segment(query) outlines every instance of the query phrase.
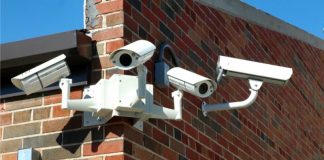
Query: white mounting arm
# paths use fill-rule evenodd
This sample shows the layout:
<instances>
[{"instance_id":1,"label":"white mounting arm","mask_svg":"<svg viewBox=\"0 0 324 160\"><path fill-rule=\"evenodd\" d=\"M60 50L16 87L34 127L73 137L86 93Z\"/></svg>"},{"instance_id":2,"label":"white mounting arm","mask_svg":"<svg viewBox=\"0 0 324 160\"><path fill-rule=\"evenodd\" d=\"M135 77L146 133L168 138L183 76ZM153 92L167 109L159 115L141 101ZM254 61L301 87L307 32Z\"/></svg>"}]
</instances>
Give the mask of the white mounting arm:
<instances>
[{"instance_id":1,"label":"white mounting arm","mask_svg":"<svg viewBox=\"0 0 324 160\"><path fill-rule=\"evenodd\" d=\"M145 98L146 92L146 82L147 74L147 70L146 65L145 67L142 63L141 65L137 66L137 69L136 67L138 74L138 83L137 96L133 98L133 100L131 102L130 106L133 106L134 105L142 99Z\"/></svg>"},{"instance_id":2,"label":"white mounting arm","mask_svg":"<svg viewBox=\"0 0 324 160\"><path fill-rule=\"evenodd\" d=\"M150 118L167 119L174 119L178 120L182 119L182 103L183 93L181 90L177 90L173 92L172 91L172 95L174 103L174 109L167 108L162 106L160 106L153 104L153 105L150 112L151 114ZM164 114L161 114L162 113Z\"/></svg>"},{"instance_id":3,"label":"white mounting arm","mask_svg":"<svg viewBox=\"0 0 324 160\"><path fill-rule=\"evenodd\" d=\"M138 68L138 76L120 75L114 75L108 80L102 79L96 84L83 91L89 96L94 98L82 99L70 99L70 86L73 80L64 78L60 82L60 87L62 91L62 109L74 109L80 111L86 111L84 114L83 121L85 126L103 124L114 116L119 116L132 117L144 120L149 118L170 119L177 120L182 119L182 104L183 92L179 90L172 92L172 96L174 101L174 108L172 109L156 105L153 102L153 85L149 84L146 84L146 76L147 70L144 65Z\"/></svg>"},{"instance_id":4,"label":"white mounting arm","mask_svg":"<svg viewBox=\"0 0 324 160\"><path fill-rule=\"evenodd\" d=\"M72 80L67 78L63 78L60 80L59 87L61 88L62 92L62 109L72 109L81 111L96 112L98 111L98 109L94 99L93 98L87 99L82 99L70 100L70 87L72 83Z\"/></svg>"},{"instance_id":5,"label":"white mounting arm","mask_svg":"<svg viewBox=\"0 0 324 160\"><path fill-rule=\"evenodd\" d=\"M172 96L174 101L174 111L176 114L175 119L182 119L182 104L183 92L179 90L172 92Z\"/></svg>"},{"instance_id":6,"label":"white mounting arm","mask_svg":"<svg viewBox=\"0 0 324 160\"><path fill-rule=\"evenodd\" d=\"M146 83L147 73L147 69L144 65L140 65L137 67L138 77L138 97L141 98L145 98L146 88Z\"/></svg>"},{"instance_id":7,"label":"white mounting arm","mask_svg":"<svg viewBox=\"0 0 324 160\"><path fill-rule=\"evenodd\" d=\"M244 108L250 106L255 101L258 94L258 91L261 87L263 83L262 81L249 79L250 91L251 91L250 95L246 100L238 102L234 102L219 104L208 104L204 102L203 101L202 107L203 115L206 116L208 112L215 111L225 110L236 109Z\"/></svg>"}]
</instances>

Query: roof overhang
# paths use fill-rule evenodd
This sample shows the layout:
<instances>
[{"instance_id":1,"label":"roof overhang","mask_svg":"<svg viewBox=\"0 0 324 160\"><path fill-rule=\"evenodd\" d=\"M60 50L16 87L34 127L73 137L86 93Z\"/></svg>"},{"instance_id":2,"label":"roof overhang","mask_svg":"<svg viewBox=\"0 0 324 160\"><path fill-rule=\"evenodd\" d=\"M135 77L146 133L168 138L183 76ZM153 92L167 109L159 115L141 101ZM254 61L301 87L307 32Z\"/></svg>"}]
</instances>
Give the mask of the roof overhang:
<instances>
[{"instance_id":1,"label":"roof overhang","mask_svg":"<svg viewBox=\"0 0 324 160\"><path fill-rule=\"evenodd\" d=\"M38 65L54 58L61 54L65 54L66 58L65 60L69 66L72 71L71 77L74 77L74 81L80 84L87 84L86 78L88 74L84 71L89 67L93 49L92 46L93 43L91 38L86 35L83 31L74 30L70 31L56 34L30 39L14 42L2 44L0 45L1 53L1 58L0 63L1 67L1 82L0 99L12 96L23 95L23 92L21 92L13 86L10 80L11 78L28 70ZM54 87L55 89L59 87Z\"/></svg>"},{"instance_id":2,"label":"roof overhang","mask_svg":"<svg viewBox=\"0 0 324 160\"><path fill-rule=\"evenodd\" d=\"M92 54L92 42L91 38L87 36L81 31L74 30L70 31L46 36L30 39L14 42L2 44L0 45L1 51L1 71L5 70L9 68L44 62L61 54L65 54L67 57L67 61L72 64L77 63L83 62L90 59Z\"/></svg>"}]
</instances>

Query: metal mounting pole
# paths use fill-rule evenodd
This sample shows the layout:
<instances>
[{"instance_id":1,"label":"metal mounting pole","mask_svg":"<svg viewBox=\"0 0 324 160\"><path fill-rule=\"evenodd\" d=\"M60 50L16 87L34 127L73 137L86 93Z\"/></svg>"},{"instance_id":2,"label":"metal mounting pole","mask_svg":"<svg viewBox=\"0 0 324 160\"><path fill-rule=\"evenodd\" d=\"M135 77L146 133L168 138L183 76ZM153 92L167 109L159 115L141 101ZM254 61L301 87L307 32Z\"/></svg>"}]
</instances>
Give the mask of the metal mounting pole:
<instances>
[{"instance_id":1,"label":"metal mounting pole","mask_svg":"<svg viewBox=\"0 0 324 160\"><path fill-rule=\"evenodd\" d=\"M96 112L98 111L95 101L93 98L87 99L80 99L70 100L70 86L72 83L72 79L62 78L59 83L59 87L61 88L62 92L62 105L61 103L62 109L72 109L81 111Z\"/></svg>"},{"instance_id":2,"label":"metal mounting pole","mask_svg":"<svg viewBox=\"0 0 324 160\"><path fill-rule=\"evenodd\" d=\"M137 67L138 77L138 98L145 98L146 88L146 83L147 73L147 69L144 65L140 65Z\"/></svg>"},{"instance_id":3,"label":"metal mounting pole","mask_svg":"<svg viewBox=\"0 0 324 160\"><path fill-rule=\"evenodd\" d=\"M234 102L218 104L208 104L204 102L203 101L202 107L203 115L207 117L207 113L213 111L227 110L244 108L250 106L255 101L258 94L258 90L259 90L263 83L262 81L249 79L250 89L249 89L251 92L249 96L246 100L238 102Z\"/></svg>"}]
</instances>

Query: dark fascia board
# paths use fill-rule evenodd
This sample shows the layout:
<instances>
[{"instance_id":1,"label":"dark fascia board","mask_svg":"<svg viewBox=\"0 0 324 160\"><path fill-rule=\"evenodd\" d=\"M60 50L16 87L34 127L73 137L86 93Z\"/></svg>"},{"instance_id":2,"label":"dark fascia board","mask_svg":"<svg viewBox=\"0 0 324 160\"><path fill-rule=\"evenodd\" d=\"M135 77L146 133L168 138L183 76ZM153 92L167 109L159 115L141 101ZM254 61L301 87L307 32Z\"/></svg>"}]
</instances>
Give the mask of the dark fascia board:
<instances>
[{"instance_id":1,"label":"dark fascia board","mask_svg":"<svg viewBox=\"0 0 324 160\"><path fill-rule=\"evenodd\" d=\"M13 86L10 80L11 78L28 70L55 57L61 54L66 54L66 61L68 64L72 73L69 78L73 78L74 84L72 85L83 85L87 84L88 74L88 69L90 64L90 60L92 56L92 45L93 43L90 37L89 37L82 31L74 30L71 31L55 34L31 39L20 41L3 44L0 45L1 53L1 63L0 61L1 69L0 76L1 80L0 89L0 99L2 99L21 95L25 95L23 92ZM47 87L43 90L39 92L54 90L59 88L57 84Z\"/></svg>"},{"instance_id":2,"label":"dark fascia board","mask_svg":"<svg viewBox=\"0 0 324 160\"><path fill-rule=\"evenodd\" d=\"M42 63L61 54L66 54L68 63L78 63L81 58L81 62L82 62L90 59L92 54L92 41L90 37L86 36L84 32L76 30L71 31L45 36L14 42L2 44L0 45L1 51L1 69L2 71L9 68L20 66L24 66L30 64Z\"/></svg>"}]
</instances>

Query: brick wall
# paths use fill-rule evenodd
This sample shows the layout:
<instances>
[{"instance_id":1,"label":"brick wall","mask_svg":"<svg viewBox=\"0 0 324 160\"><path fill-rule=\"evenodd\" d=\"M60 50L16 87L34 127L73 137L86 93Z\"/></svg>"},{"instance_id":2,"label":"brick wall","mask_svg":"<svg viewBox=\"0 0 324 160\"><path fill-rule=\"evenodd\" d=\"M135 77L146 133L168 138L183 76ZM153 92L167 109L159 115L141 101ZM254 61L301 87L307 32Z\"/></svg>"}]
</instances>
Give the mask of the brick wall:
<instances>
[{"instance_id":1,"label":"brick wall","mask_svg":"<svg viewBox=\"0 0 324 160\"><path fill-rule=\"evenodd\" d=\"M68 111L60 109L61 96L60 91L55 91L1 100L0 113L0 156L3 160L16 159L18 148L25 148L32 147L41 152L43 159L115 159L202 159L319 159L324 155L323 145L324 139L322 135L324 123L323 119L324 95L324 51L279 33L249 23L243 20L201 5L190 0L124 0L88 0L89 5L94 5L95 15L87 21L87 28L91 31L93 39L96 43L97 54L93 55L92 63L91 84L95 83L101 78L109 78L113 73L126 74L135 74L134 70L128 71L121 71L109 68L113 66L109 59L109 53L118 48L139 39L146 39L158 46L163 42L170 42L180 60L180 66L208 77L215 78L215 68L219 54L285 66L293 68L294 73L287 86L279 87L264 84L255 103L246 109L216 112L204 117L201 111L201 102L220 103L226 101L237 101L245 99L248 95L248 89L247 82L243 80L226 78L218 87L216 92L209 98L201 99L185 93L183 103L183 121L151 119L144 123L143 132L132 127L132 118L115 117L103 126L82 127L82 112ZM160 89L154 87L154 102L166 106L172 106L171 93L175 88ZM153 82L154 61L157 57L157 53L146 65L149 69L148 78L148 84ZM82 88L73 88L71 98L82 98ZM166 60L170 62L167 56Z\"/></svg>"}]
</instances>

